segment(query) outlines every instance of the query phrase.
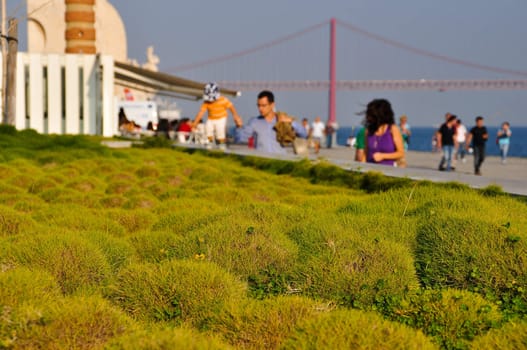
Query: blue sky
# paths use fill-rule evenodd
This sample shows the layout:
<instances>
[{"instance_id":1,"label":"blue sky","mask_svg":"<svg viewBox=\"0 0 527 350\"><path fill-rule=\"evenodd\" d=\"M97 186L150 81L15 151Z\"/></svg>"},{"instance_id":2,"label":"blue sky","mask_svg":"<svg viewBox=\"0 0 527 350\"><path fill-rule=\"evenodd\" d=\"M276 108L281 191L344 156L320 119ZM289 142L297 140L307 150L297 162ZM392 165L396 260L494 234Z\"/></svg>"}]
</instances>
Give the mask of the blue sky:
<instances>
[{"instance_id":1,"label":"blue sky","mask_svg":"<svg viewBox=\"0 0 527 350\"><path fill-rule=\"evenodd\" d=\"M203 81L218 79L216 75L221 70L220 79L260 76L269 79L327 79L329 25L288 43L246 58L194 72L176 72L175 67L239 51L265 43L335 17L371 32L421 49L485 65L527 72L527 20L527 0L444 0L440 1L406 0L391 1L387 0L268 0L264 1L236 0L213 1L209 0L176 1L172 0L133 1L129 0L111 0L123 19L128 33L128 56L144 63L146 46L153 45L160 60L160 70ZM337 96L337 119L341 125L357 125L361 119L356 115L371 98L385 97L390 100L397 115L407 114L412 125L431 126L442 121L444 113L448 111L457 114L470 125L476 115L484 115L488 125L497 125L506 119L514 125L527 125L527 91L471 91L421 92L411 91L339 92ZM505 75L458 66L420 56L367 39L342 27L337 27L337 78L342 80L359 79L490 79L498 78L527 79L523 76ZM277 92L277 107L292 114L312 120L317 114L327 119L327 92ZM243 119L256 115L255 102L257 91L248 91L234 101ZM193 117L200 103L180 101L184 114ZM10 2L11 10L15 8L16 2ZM24 13L19 10L17 17L23 17Z\"/></svg>"}]
</instances>

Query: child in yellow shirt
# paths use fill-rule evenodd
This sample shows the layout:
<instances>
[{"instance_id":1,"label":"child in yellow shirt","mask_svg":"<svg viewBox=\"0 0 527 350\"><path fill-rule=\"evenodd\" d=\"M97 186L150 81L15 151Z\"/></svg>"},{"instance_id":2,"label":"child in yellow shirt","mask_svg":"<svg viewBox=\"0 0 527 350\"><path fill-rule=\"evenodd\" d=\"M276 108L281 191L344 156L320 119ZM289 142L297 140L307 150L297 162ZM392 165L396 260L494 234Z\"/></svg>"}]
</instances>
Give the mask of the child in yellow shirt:
<instances>
[{"instance_id":1,"label":"child in yellow shirt","mask_svg":"<svg viewBox=\"0 0 527 350\"><path fill-rule=\"evenodd\" d=\"M219 89L216 83L208 83L205 87L203 97L204 101L193 122L193 127L197 126L205 113L208 112L208 118L205 126L208 141L212 143L215 135L221 149L225 147L226 129L228 114L228 110L230 110L235 122L236 126L240 127L243 123L232 102L225 97L220 95Z\"/></svg>"}]
</instances>

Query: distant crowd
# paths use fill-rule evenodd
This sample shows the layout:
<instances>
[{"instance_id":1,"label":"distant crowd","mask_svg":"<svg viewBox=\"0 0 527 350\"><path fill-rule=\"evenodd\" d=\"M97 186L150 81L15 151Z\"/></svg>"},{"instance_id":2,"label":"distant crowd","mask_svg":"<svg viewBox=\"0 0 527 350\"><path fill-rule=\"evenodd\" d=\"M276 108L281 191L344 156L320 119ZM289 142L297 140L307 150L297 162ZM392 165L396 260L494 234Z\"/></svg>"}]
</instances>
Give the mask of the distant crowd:
<instances>
[{"instance_id":1,"label":"distant crowd","mask_svg":"<svg viewBox=\"0 0 527 350\"><path fill-rule=\"evenodd\" d=\"M301 120L282 111L276 111L274 94L268 90L261 91L257 96L257 107L259 115L244 122L238 114L234 105L228 98L220 94L220 89L216 83L207 83L204 89L203 101L194 119L184 118L167 125L159 125L158 130L165 132L168 137L176 139L179 143L194 143L209 148L225 149L227 142L227 122L230 111L236 125L232 142L246 144L250 147L265 153L286 153L286 147L291 146L296 154L308 155L311 149L317 155L323 145L329 149L336 142L337 122L324 123L318 115L311 124L306 117ZM385 99L375 99L368 103L366 109L360 114L364 115L363 124L355 136L348 139L348 146L355 146L355 161L402 167L406 166L406 155L410 142L412 132L406 115L402 115L397 125L395 121L395 115L389 101ZM458 159L466 163L466 153L474 153L474 173L481 176L481 166L485 158L485 145L489 137L483 117L477 116L474 126L469 131L458 117L450 113L446 113L444 122L433 136L433 148L442 154L438 168L441 171L454 171ZM508 122L504 122L496 137L496 142L500 148L503 164L505 164L512 133ZM121 132L133 132L139 127L132 121L128 121L122 109L119 114L119 123ZM206 122L202 121L206 114Z\"/></svg>"},{"instance_id":2,"label":"distant crowd","mask_svg":"<svg viewBox=\"0 0 527 350\"><path fill-rule=\"evenodd\" d=\"M486 152L486 144L489 138L488 131L484 124L484 119L481 115L475 118L475 125L469 131L457 116L450 113L446 113L444 122L434 135L433 142L434 149L441 152L441 159L438 167L440 171L451 171L455 170L456 162L459 158L464 163L466 153L473 153L474 157L474 171L475 175L481 175L481 167L484 161ZM496 144L499 146L500 150L502 164L506 164L506 160L510 143L512 133L509 122L503 122L496 136Z\"/></svg>"}]
</instances>

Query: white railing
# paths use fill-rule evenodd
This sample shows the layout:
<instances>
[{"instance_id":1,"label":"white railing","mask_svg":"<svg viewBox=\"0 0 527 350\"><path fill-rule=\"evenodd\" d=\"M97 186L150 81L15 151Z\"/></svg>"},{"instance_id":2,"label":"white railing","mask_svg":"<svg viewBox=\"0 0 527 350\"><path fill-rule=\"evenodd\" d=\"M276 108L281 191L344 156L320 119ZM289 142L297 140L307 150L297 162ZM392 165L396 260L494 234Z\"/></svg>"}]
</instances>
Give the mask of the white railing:
<instances>
[{"instance_id":1,"label":"white railing","mask_svg":"<svg viewBox=\"0 0 527 350\"><path fill-rule=\"evenodd\" d=\"M40 133L53 134L82 134L112 136L117 134L118 122L114 106L114 62L112 56L104 55L50 54L18 53L17 57L16 92L16 112L15 127L20 130L30 128Z\"/></svg>"}]
</instances>

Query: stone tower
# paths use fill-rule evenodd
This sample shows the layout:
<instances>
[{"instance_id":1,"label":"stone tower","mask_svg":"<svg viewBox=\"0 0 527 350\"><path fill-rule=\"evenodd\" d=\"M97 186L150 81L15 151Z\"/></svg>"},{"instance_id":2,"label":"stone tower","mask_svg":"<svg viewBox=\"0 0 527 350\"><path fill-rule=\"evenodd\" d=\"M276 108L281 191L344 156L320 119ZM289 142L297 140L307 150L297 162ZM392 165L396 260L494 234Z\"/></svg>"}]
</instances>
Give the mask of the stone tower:
<instances>
[{"instance_id":1,"label":"stone tower","mask_svg":"<svg viewBox=\"0 0 527 350\"><path fill-rule=\"evenodd\" d=\"M120 16L114 7L106 0L27 0L27 7L28 19L27 23L28 47L28 52L33 53L84 53L88 54L99 53L111 55L118 61L124 62L128 61L127 52L127 41L125 28Z\"/></svg>"},{"instance_id":2,"label":"stone tower","mask_svg":"<svg viewBox=\"0 0 527 350\"><path fill-rule=\"evenodd\" d=\"M68 53L77 53L96 54L96 34L95 23L96 19L95 14L95 0L65 0L65 25L66 23L65 34L66 45L65 52Z\"/></svg>"}]
</instances>

